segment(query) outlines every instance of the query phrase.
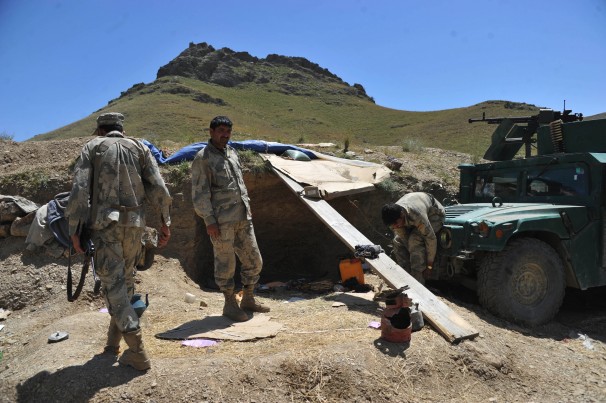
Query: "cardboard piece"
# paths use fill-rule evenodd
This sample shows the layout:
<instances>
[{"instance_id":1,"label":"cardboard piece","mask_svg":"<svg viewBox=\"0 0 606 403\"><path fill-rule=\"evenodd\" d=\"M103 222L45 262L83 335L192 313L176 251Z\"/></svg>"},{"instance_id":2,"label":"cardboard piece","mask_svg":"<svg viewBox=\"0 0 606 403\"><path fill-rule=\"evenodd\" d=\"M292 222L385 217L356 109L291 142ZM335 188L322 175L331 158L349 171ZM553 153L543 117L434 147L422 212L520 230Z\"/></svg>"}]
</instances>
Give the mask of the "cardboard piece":
<instances>
[{"instance_id":1,"label":"cardboard piece","mask_svg":"<svg viewBox=\"0 0 606 403\"><path fill-rule=\"evenodd\" d=\"M272 166L297 181L318 188L318 197L328 200L342 196L370 191L375 189L374 184L380 182L389 176L390 170L383 165L362 161L352 161L334 157L322 156L318 159L310 161L299 161L286 159L272 154L260 154L262 158L270 162Z\"/></svg>"},{"instance_id":2,"label":"cardboard piece","mask_svg":"<svg viewBox=\"0 0 606 403\"><path fill-rule=\"evenodd\" d=\"M258 314L246 322L234 322L226 317L221 315L211 315L199 320L190 321L179 326L162 333L156 334L157 338L164 339L181 340L202 338L211 339L241 341L248 341L261 338L273 337L282 329L283 325L277 322L271 322L271 317L263 314Z\"/></svg>"}]
</instances>

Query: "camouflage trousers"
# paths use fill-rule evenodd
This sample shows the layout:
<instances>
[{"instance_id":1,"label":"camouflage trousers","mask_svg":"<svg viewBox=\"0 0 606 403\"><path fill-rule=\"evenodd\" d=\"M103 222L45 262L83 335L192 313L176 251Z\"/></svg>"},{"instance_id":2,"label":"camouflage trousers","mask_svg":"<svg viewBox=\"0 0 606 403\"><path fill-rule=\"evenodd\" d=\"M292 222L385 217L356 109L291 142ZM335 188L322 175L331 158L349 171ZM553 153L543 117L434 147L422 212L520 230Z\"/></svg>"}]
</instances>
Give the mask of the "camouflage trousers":
<instances>
[{"instance_id":1,"label":"camouflage trousers","mask_svg":"<svg viewBox=\"0 0 606 403\"><path fill-rule=\"evenodd\" d=\"M236 254L241 263L241 279L243 285L253 285L258 282L263 263L254 232L252 221L246 220L235 223L220 224L220 238L215 239L211 239L214 251L214 271L215 281L221 291L230 290L234 290L235 284L234 278L236 266Z\"/></svg>"},{"instance_id":2,"label":"camouflage trousers","mask_svg":"<svg viewBox=\"0 0 606 403\"><path fill-rule=\"evenodd\" d=\"M393 240L393 252L396 262L422 284L424 284L423 272L427 267L427 252L424 238L418 230L414 227L410 228L405 227L395 230L395 236ZM442 227L442 220L439 218L435 220L430 219L430 223L436 235Z\"/></svg>"},{"instance_id":3,"label":"camouflage trousers","mask_svg":"<svg viewBox=\"0 0 606 403\"><path fill-rule=\"evenodd\" d=\"M113 317L120 331L129 332L139 328L139 319L130 302L135 288L134 284L135 266L139 260L143 249L141 240L144 229L136 227L123 227L112 223L106 229L93 231L92 238L96 250L95 259L95 270L102 284L102 289L110 315Z\"/></svg>"}]
</instances>

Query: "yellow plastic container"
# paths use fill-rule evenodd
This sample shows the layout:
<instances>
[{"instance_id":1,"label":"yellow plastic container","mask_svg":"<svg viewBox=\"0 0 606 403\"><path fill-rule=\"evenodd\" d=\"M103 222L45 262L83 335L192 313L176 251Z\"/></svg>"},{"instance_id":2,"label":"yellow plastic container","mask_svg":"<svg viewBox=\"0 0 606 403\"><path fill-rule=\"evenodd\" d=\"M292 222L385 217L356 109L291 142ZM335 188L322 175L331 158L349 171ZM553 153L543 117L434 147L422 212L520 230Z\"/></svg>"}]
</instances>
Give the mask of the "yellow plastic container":
<instances>
[{"instance_id":1,"label":"yellow plastic container","mask_svg":"<svg viewBox=\"0 0 606 403\"><path fill-rule=\"evenodd\" d=\"M359 284L364 284L364 276L361 259L344 259L340 261L339 267L341 278L343 282L355 276Z\"/></svg>"}]
</instances>

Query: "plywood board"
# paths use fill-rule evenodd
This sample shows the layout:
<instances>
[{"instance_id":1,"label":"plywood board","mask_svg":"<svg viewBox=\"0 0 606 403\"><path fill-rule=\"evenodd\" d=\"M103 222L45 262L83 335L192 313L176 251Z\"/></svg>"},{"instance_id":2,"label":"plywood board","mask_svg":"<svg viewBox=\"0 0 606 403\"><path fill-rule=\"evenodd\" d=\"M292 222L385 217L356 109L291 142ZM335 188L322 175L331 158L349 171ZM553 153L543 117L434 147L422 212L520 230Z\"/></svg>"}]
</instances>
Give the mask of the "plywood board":
<instances>
[{"instance_id":1,"label":"plywood board","mask_svg":"<svg viewBox=\"0 0 606 403\"><path fill-rule=\"evenodd\" d=\"M478 332L461 317L416 280L389 257L385 253L381 253L378 258L365 260L371 269L388 284L395 289L405 286L411 287L406 292L413 300L418 301L426 323L428 323L445 338L452 343L456 343L464 339L470 339L477 336ZM318 199L311 199L300 196L302 202L306 204L318 218L326 224L338 238L340 238L353 252L356 245L366 245L373 244L368 239L346 220L324 200ZM299 195L301 194L302 186L294 180L278 170L273 170L287 185L292 191Z\"/></svg>"}]
</instances>

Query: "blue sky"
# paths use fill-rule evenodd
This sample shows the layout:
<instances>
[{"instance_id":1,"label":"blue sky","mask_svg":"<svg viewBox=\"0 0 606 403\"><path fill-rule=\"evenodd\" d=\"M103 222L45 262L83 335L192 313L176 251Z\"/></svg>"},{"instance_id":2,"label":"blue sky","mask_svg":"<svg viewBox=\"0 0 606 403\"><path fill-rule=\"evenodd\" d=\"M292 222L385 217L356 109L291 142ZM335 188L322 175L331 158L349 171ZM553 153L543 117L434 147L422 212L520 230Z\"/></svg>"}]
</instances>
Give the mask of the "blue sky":
<instances>
[{"instance_id":1,"label":"blue sky","mask_svg":"<svg viewBox=\"0 0 606 403\"><path fill-rule=\"evenodd\" d=\"M93 0L0 0L0 134L10 135L19 141L53 130L90 115L136 83L153 81L159 68L177 56L191 43L206 42L216 48L225 47L263 58L270 54L304 57L337 75L350 84L360 83L379 106L408 111L431 111L463 107L494 99L529 103L561 111L565 99L567 108L588 116L606 111L606 0L488 0L478 1L416 0L223 0L219 1Z\"/></svg>"}]
</instances>

